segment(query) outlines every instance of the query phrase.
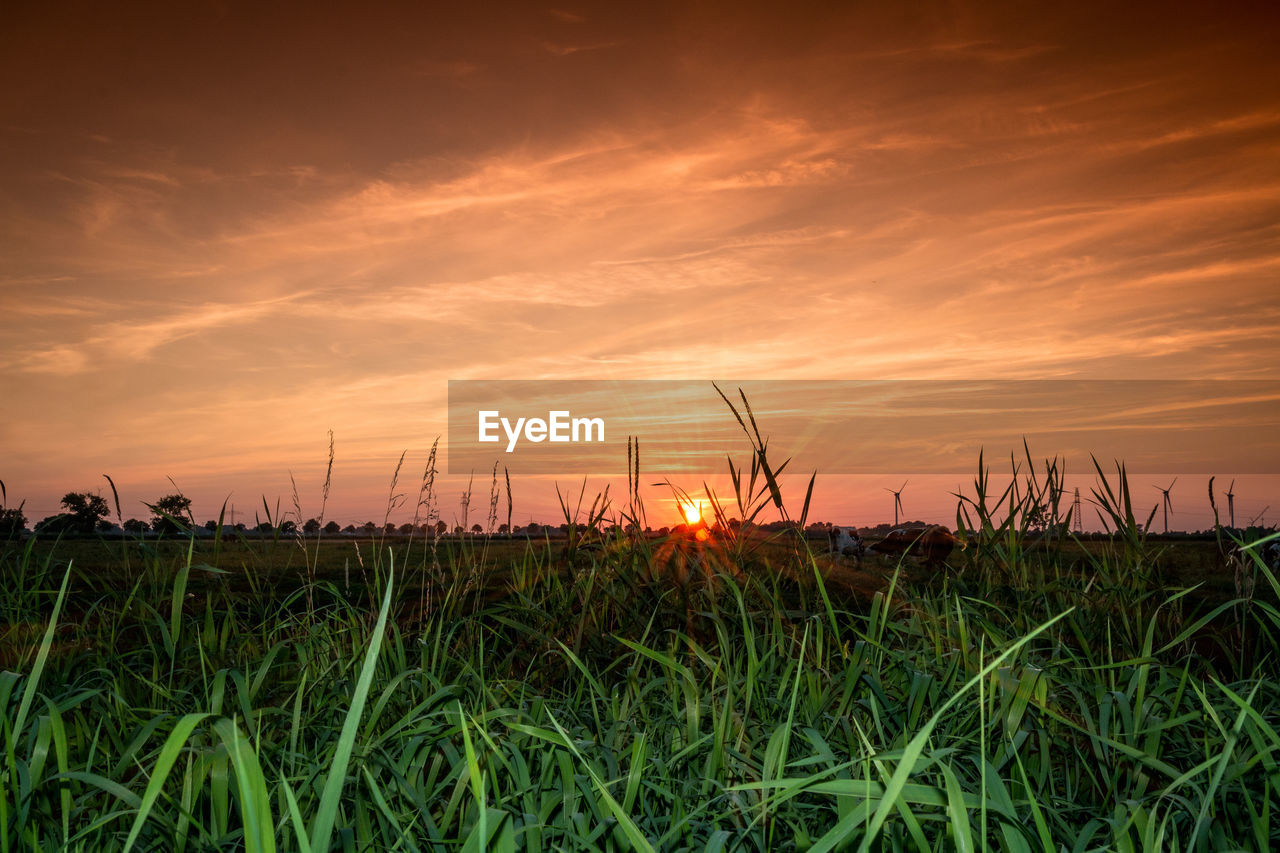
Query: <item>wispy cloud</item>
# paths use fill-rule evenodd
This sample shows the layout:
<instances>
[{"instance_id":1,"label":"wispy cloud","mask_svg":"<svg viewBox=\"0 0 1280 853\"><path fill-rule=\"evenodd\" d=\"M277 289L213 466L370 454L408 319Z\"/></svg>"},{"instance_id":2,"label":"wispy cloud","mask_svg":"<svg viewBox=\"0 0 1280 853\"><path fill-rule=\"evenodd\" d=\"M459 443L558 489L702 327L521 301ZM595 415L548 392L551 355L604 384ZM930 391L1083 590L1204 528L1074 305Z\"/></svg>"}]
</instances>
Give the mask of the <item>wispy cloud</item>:
<instances>
[{"instance_id":1,"label":"wispy cloud","mask_svg":"<svg viewBox=\"0 0 1280 853\"><path fill-rule=\"evenodd\" d=\"M556 8L547 9L548 13L563 23L572 24L581 24L586 22L587 18L579 14Z\"/></svg>"},{"instance_id":2,"label":"wispy cloud","mask_svg":"<svg viewBox=\"0 0 1280 853\"><path fill-rule=\"evenodd\" d=\"M143 320L120 320L103 324L91 323L86 337L75 343L64 343L45 348L36 348L20 355L16 363L18 369L39 373L73 374L146 360L158 349L192 336L260 320L275 313L306 294L296 294L290 297L235 305L204 303L192 305L181 311L172 311L161 317ZM45 310L47 316L59 313L55 310ZM84 316L84 311L76 310L75 315Z\"/></svg>"},{"instance_id":3,"label":"wispy cloud","mask_svg":"<svg viewBox=\"0 0 1280 853\"><path fill-rule=\"evenodd\" d=\"M542 48L549 53L561 57L568 56L578 53L600 51L617 46L618 42L613 41L579 44L563 44L547 41L542 43Z\"/></svg>"}]
</instances>

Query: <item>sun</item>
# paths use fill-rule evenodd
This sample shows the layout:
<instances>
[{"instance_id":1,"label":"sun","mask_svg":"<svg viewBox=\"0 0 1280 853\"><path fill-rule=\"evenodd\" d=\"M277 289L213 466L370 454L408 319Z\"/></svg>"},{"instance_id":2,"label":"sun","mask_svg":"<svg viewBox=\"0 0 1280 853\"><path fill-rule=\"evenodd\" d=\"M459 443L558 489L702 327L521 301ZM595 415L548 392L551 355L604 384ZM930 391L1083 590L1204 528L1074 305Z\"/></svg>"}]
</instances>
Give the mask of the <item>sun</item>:
<instances>
[{"instance_id":1,"label":"sun","mask_svg":"<svg viewBox=\"0 0 1280 853\"><path fill-rule=\"evenodd\" d=\"M696 525L702 521L702 512L700 502L681 502L679 508L688 525Z\"/></svg>"}]
</instances>

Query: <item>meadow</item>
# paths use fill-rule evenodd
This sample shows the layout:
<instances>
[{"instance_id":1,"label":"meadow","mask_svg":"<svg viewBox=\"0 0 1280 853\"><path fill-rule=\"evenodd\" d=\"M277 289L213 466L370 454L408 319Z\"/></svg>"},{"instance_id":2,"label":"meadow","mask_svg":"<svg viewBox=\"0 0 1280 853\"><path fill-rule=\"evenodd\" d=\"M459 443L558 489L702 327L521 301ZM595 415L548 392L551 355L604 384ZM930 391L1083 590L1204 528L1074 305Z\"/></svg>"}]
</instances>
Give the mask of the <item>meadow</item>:
<instances>
[{"instance_id":1,"label":"meadow","mask_svg":"<svg viewBox=\"0 0 1280 853\"><path fill-rule=\"evenodd\" d=\"M1001 494L964 500L957 511L966 544L941 566L881 558L850 566L790 529L763 536L750 523L767 506L791 519L761 442L747 467L732 470L735 490L708 529L652 538L628 530L644 513L634 490L622 504L565 509L568 537L331 541L323 535L169 541L9 541L0 552L0 720L0 853L19 850L838 850L1267 850L1280 846L1279 584L1253 544L1222 528L1213 542L1173 546L1147 538L1122 471L1100 475L1095 497L1112 535L1083 543L1038 524L1056 471L1030 463ZM989 481L980 461L974 496L987 496ZM599 531L609 511L622 520L609 536ZM730 511L746 524L719 524Z\"/></svg>"}]
</instances>

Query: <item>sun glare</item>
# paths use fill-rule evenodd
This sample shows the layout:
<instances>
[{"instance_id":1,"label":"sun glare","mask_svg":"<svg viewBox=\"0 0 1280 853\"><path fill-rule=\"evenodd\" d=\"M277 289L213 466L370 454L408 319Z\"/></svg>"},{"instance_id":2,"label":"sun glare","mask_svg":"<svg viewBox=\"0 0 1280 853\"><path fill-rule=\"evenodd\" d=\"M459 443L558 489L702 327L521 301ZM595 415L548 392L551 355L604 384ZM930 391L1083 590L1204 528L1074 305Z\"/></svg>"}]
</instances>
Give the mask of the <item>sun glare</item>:
<instances>
[{"instance_id":1,"label":"sun glare","mask_svg":"<svg viewBox=\"0 0 1280 853\"><path fill-rule=\"evenodd\" d=\"M698 524L702 519L702 514L700 502L681 502L680 506L680 510L687 524L692 525Z\"/></svg>"}]
</instances>

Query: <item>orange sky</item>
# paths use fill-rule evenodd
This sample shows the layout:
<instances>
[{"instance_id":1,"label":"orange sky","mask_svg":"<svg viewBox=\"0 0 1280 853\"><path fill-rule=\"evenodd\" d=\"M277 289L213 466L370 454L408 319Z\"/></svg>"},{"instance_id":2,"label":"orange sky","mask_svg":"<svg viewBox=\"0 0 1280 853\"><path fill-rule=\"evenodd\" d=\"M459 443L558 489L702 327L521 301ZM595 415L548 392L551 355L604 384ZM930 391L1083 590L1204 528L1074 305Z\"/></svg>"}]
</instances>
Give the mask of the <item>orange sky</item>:
<instances>
[{"instance_id":1,"label":"orange sky","mask_svg":"<svg viewBox=\"0 0 1280 853\"><path fill-rule=\"evenodd\" d=\"M288 495L292 469L308 506L318 503L330 427L338 443L331 517L380 520L395 459L408 448L404 478L415 482L432 439L444 432L448 378L1280 378L1280 68L1276 4L1043 4L959 2L802 7L763 15L740 5L618 4L393 10L256 4L7 5L0 50L0 478L33 520L54 512L62 492L119 484L127 518L178 483L207 517L229 492L244 507ZM554 491L528 483L526 515L555 505ZM834 481L822 494L829 515L856 511Z\"/></svg>"}]
</instances>

